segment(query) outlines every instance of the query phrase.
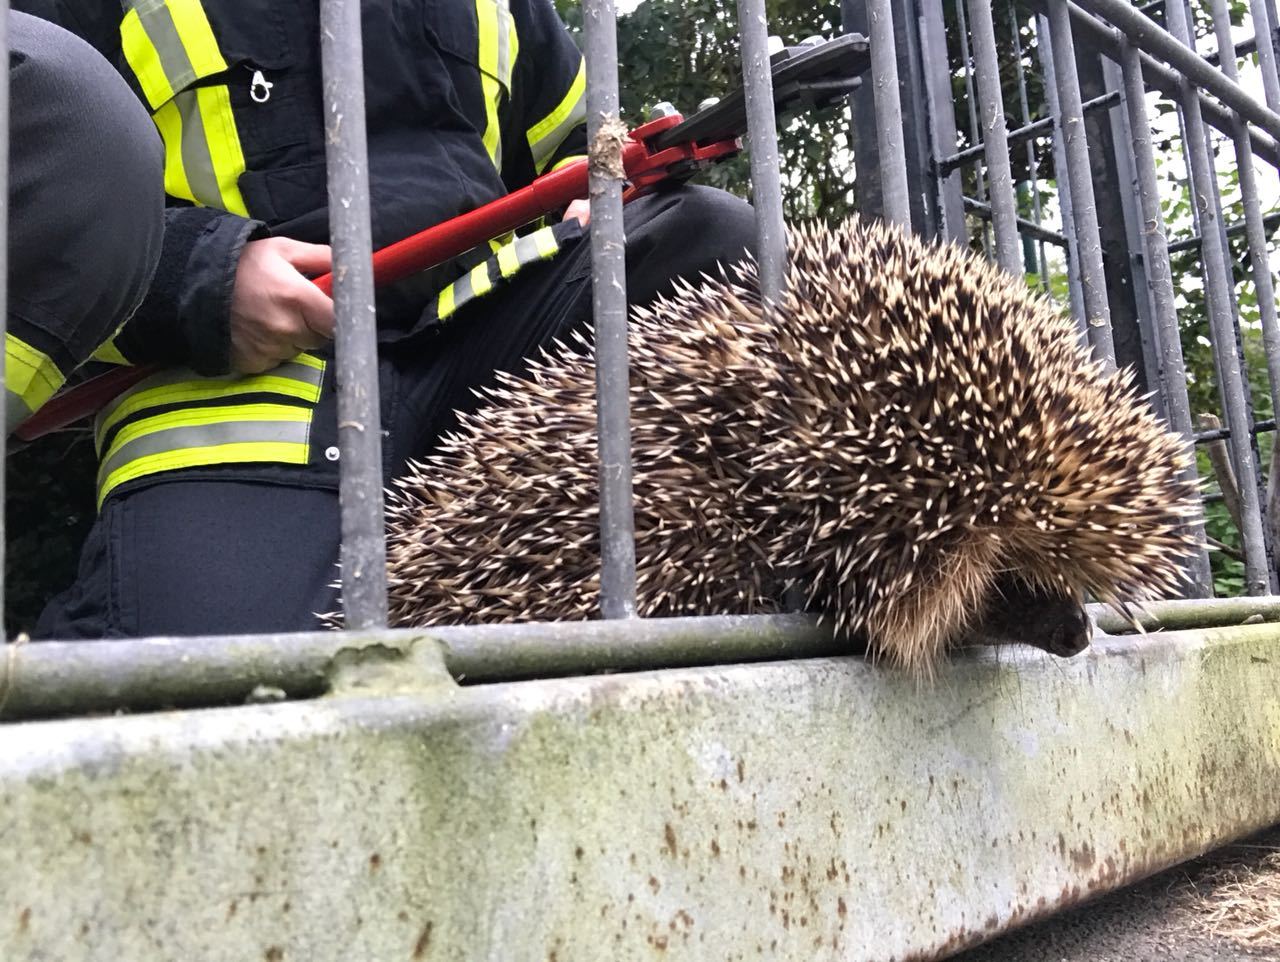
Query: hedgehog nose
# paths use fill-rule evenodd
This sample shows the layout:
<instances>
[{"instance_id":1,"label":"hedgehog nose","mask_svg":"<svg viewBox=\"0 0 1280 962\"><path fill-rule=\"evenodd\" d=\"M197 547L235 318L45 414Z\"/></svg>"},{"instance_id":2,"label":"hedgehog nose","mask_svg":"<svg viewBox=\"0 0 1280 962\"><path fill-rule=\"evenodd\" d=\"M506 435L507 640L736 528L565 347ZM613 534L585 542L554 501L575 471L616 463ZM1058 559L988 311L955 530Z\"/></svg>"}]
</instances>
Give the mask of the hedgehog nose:
<instances>
[{"instance_id":1,"label":"hedgehog nose","mask_svg":"<svg viewBox=\"0 0 1280 962\"><path fill-rule=\"evenodd\" d=\"M1090 641L1086 623L1066 623L1058 626L1047 641L1046 648L1049 653L1064 658L1072 657L1084 651L1089 645Z\"/></svg>"}]
</instances>

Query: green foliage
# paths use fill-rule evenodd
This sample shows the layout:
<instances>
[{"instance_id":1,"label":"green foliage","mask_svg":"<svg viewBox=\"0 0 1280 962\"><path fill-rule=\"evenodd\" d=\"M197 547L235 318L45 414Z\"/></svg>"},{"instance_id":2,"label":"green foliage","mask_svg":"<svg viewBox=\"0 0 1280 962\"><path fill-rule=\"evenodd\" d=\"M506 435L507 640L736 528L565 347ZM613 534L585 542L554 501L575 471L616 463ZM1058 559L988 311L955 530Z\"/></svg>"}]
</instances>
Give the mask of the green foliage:
<instances>
[{"instance_id":1,"label":"green foliage","mask_svg":"<svg viewBox=\"0 0 1280 962\"><path fill-rule=\"evenodd\" d=\"M620 98L623 118L632 127L646 120L648 109L661 102L669 102L687 116L706 98L721 96L741 84L736 13L720 0L648 0L619 20L618 37ZM841 220L854 209L852 158L847 107L838 107L794 117L780 126L779 145L787 216ZM839 32L840 4L835 0L767 0L770 31L792 44L814 35L834 36ZM742 156L702 174L700 181L750 198L749 160ZM580 28L581 10L578 0L557 0L557 7L570 27Z\"/></svg>"}]
</instances>

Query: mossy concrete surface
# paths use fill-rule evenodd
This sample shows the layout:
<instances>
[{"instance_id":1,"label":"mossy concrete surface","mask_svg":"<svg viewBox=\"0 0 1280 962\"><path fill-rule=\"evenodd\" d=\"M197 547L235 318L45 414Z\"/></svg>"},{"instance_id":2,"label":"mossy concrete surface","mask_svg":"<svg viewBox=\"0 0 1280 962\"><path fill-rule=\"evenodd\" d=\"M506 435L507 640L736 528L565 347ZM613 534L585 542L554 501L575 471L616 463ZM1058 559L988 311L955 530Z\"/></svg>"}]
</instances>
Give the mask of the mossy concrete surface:
<instances>
[{"instance_id":1,"label":"mossy concrete surface","mask_svg":"<svg viewBox=\"0 0 1280 962\"><path fill-rule=\"evenodd\" d=\"M422 687L352 664L343 669L343 695L279 704L0 726L0 960L236 960L491 960L495 962L670 959L932 959L1280 820L1280 631L1266 624L1106 641L1070 662L1015 648L960 657L930 686L856 660L837 658L459 687L432 666L439 654L426 649L417 660Z\"/></svg>"}]
</instances>

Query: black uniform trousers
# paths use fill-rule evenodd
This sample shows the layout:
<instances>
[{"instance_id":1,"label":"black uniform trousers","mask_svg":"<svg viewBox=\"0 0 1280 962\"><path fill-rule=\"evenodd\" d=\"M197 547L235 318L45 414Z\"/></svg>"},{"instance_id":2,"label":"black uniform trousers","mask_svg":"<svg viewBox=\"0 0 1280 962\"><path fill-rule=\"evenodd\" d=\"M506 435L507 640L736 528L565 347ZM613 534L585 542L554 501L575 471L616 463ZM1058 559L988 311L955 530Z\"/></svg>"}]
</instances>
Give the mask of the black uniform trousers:
<instances>
[{"instance_id":1,"label":"black uniform trousers","mask_svg":"<svg viewBox=\"0 0 1280 962\"><path fill-rule=\"evenodd\" d=\"M35 634L55 638L123 637L305 630L319 627L315 614L338 609L339 506L333 486L312 486L300 467L294 483L255 483L243 480L184 479L182 471L160 476L146 486L110 495L88 539L76 585L50 603ZM384 434L384 471L394 478L409 457L422 457L456 422L455 411L475 409L474 388L494 383L494 371L522 371L522 361L557 340L591 328L590 243L585 235L566 241L555 259L529 265L492 293L461 308L437 336L417 350L384 351L380 368ZM702 187L682 187L633 202L626 210L628 287L631 304L647 304L681 276L692 279L738 260L753 246L754 220L750 206L726 193Z\"/></svg>"},{"instance_id":2,"label":"black uniform trousers","mask_svg":"<svg viewBox=\"0 0 1280 962\"><path fill-rule=\"evenodd\" d=\"M52 378L63 379L115 333L144 297L159 256L164 224L163 147L150 117L115 69L87 43L44 20L14 12L9 14L11 98L7 324L9 333L21 341L16 371L12 340L6 345L11 374L20 374L24 366L45 364L38 379L52 388ZM10 381L9 427L30 413L22 404L32 398Z\"/></svg>"}]
</instances>

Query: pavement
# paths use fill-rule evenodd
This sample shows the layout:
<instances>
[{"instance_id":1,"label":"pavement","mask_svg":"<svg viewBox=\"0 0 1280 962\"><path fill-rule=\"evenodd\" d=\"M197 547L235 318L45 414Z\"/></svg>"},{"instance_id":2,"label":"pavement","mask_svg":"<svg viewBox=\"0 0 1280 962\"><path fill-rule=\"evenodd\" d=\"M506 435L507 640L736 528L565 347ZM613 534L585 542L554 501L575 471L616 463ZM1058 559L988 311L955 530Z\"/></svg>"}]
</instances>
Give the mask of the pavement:
<instances>
[{"instance_id":1,"label":"pavement","mask_svg":"<svg viewBox=\"0 0 1280 962\"><path fill-rule=\"evenodd\" d=\"M1280 851L1280 826L1173 869L1123 890L952 957L951 962L1251 962L1255 960L1280 960L1280 947L1263 948L1233 938L1216 928L1208 917L1214 892L1229 884L1224 868L1235 872L1261 869L1264 856Z\"/></svg>"}]
</instances>

